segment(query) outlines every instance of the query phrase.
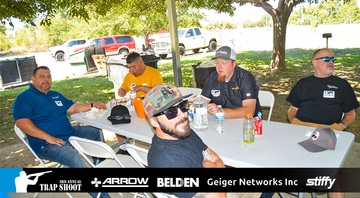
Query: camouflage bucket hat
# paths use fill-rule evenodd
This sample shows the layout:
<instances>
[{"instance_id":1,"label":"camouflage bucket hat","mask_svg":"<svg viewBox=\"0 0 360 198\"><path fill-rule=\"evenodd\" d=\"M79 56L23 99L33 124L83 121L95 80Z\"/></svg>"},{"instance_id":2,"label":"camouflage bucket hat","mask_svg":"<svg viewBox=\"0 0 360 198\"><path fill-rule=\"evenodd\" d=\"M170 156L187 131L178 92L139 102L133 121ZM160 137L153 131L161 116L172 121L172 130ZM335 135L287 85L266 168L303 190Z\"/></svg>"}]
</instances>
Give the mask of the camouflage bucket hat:
<instances>
[{"instance_id":1,"label":"camouflage bucket hat","mask_svg":"<svg viewBox=\"0 0 360 198\"><path fill-rule=\"evenodd\" d=\"M144 107L147 117L150 118L159 113L167 109L183 99L188 97L192 95L193 94L189 94L184 96L183 97L181 93L175 85L167 84L160 84L154 87L147 93L143 102Z\"/></svg>"}]
</instances>

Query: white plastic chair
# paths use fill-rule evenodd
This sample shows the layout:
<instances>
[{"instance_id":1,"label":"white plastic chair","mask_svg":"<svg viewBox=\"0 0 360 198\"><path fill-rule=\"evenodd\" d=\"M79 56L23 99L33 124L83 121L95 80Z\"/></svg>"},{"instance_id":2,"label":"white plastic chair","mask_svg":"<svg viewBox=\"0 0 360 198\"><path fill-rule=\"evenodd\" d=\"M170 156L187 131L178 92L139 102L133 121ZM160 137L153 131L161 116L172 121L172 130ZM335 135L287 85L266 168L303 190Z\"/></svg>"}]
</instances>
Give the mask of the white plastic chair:
<instances>
[{"instance_id":1,"label":"white plastic chair","mask_svg":"<svg viewBox=\"0 0 360 198\"><path fill-rule=\"evenodd\" d=\"M259 94L258 99L259 97L260 105L263 107L268 107L270 108L267 121L270 121L274 104L275 102L275 98L273 94L269 91L267 91L259 90Z\"/></svg>"},{"instance_id":2,"label":"white plastic chair","mask_svg":"<svg viewBox=\"0 0 360 198\"><path fill-rule=\"evenodd\" d=\"M33 150L29 144L27 138L26 134L15 124L14 126L14 130L16 134L21 140L24 144L30 151L34 156L35 157L35 161L38 161L41 165L42 167L47 168L46 164L45 166L45 161L49 161L47 160L41 159ZM65 166L57 162L57 166L56 164L55 168L61 168ZM72 196L68 193L66 193L68 197L72 198ZM39 194L37 193L35 193L34 196L35 197Z\"/></svg>"},{"instance_id":3,"label":"white plastic chair","mask_svg":"<svg viewBox=\"0 0 360 198\"><path fill-rule=\"evenodd\" d=\"M74 136L69 137L69 141L73 147L77 150L87 163L88 163L94 168L119 168L119 167L123 168L127 167L128 168L142 168L131 156L127 155L121 155L120 153L118 156L110 146L103 142L91 140ZM91 158L93 157L100 158L104 158L104 160L98 164L94 164ZM137 193L130 193L134 194L134 198L138 197L136 196L150 198L146 193L141 194ZM118 193L121 195L123 193Z\"/></svg>"},{"instance_id":4,"label":"white plastic chair","mask_svg":"<svg viewBox=\"0 0 360 198\"><path fill-rule=\"evenodd\" d=\"M127 145L126 143L126 149L127 151L135 160L142 168L144 168L148 167L147 158L148 153L148 149L143 148L134 144L132 144L128 143ZM176 198L176 196L175 195L159 192L152 192L152 194L159 198Z\"/></svg>"},{"instance_id":5,"label":"white plastic chair","mask_svg":"<svg viewBox=\"0 0 360 198\"><path fill-rule=\"evenodd\" d=\"M187 95L192 93L193 95L186 99L190 100L188 101L193 101L195 100L197 95L201 94L202 90L203 89L198 88L184 87L178 87L178 89L182 94L183 95Z\"/></svg>"}]
</instances>

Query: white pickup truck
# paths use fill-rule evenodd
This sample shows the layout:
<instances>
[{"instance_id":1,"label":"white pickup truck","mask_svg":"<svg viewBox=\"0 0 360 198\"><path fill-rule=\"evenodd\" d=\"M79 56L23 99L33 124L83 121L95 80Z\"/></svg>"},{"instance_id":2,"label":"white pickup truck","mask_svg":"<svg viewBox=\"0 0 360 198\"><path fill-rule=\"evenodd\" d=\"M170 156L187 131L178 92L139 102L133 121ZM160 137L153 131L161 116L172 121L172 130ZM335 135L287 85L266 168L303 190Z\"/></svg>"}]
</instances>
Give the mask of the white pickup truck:
<instances>
[{"instance_id":1,"label":"white pickup truck","mask_svg":"<svg viewBox=\"0 0 360 198\"><path fill-rule=\"evenodd\" d=\"M200 28L196 27L194 28L184 28L178 29L178 33L179 45L180 56L184 56L187 50L193 50L194 53L198 53L202 49L208 48L209 52L215 51L220 40L220 35L213 33L207 33L203 32ZM154 50L154 53L161 58L165 59L170 52L171 54L171 46L170 35L166 34L152 42L151 45Z\"/></svg>"},{"instance_id":2,"label":"white pickup truck","mask_svg":"<svg viewBox=\"0 0 360 198\"><path fill-rule=\"evenodd\" d=\"M84 45L86 43L87 39L85 38L79 38L77 39L71 39L66 41L66 42L59 46L54 46L49 48L50 52L50 55L56 59L58 61L62 61L66 60L65 55L68 55L74 52L73 48L76 46Z\"/></svg>"}]
</instances>

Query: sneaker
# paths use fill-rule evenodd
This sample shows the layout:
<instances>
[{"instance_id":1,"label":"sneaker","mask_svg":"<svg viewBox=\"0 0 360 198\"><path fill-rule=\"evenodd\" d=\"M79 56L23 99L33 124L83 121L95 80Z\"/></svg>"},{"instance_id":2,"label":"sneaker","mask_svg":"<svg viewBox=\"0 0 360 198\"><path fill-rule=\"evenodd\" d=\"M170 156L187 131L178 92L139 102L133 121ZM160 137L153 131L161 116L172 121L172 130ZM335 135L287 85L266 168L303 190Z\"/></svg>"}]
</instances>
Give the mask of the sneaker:
<instances>
[{"instance_id":1,"label":"sneaker","mask_svg":"<svg viewBox=\"0 0 360 198\"><path fill-rule=\"evenodd\" d=\"M116 154L129 155L130 155L126 150L120 149L119 149Z\"/></svg>"}]
</instances>

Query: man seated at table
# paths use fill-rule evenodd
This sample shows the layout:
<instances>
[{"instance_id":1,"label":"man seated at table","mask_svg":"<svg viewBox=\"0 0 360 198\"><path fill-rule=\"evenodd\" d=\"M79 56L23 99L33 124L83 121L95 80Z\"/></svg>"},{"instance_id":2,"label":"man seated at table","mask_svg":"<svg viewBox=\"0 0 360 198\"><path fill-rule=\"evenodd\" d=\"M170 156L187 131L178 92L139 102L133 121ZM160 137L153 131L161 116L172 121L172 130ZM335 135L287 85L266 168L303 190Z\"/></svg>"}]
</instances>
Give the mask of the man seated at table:
<instances>
[{"instance_id":1,"label":"man seated at table","mask_svg":"<svg viewBox=\"0 0 360 198\"><path fill-rule=\"evenodd\" d=\"M136 93L136 97L140 97L145 96L148 91L153 87L159 84L163 83L163 79L159 71L152 67L145 65L139 53L135 52L129 54L126 58L126 62L130 72L126 75L122 84L118 91L118 95L123 98L131 89L132 84L136 85L133 88ZM124 136L116 134L118 140L121 144L117 154L128 154L126 150L125 145L129 140Z\"/></svg>"},{"instance_id":2,"label":"man seated at table","mask_svg":"<svg viewBox=\"0 0 360 198\"><path fill-rule=\"evenodd\" d=\"M153 168L224 168L224 164L221 158L201 140L201 138L190 128L188 116L188 102L186 98L193 94L183 96L176 86L169 84L159 84L149 91L144 100L144 108L151 125L156 131L152 139L152 143L148 155L148 167ZM226 197L226 193L222 192L212 193L198 192L192 192L182 193L174 193L178 198L188 197L195 197L199 196L204 197Z\"/></svg>"},{"instance_id":3,"label":"man seated at table","mask_svg":"<svg viewBox=\"0 0 360 198\"><path fill-rule=\"evenodd\" d=\"M323 48L315 51L312 57L312 63L314 67L314 74L310 76L300 79L295 85L286 99L291 105L288 111L288 119L291 124L295 124L315 127L324 126L328 126L335 130L346 130L349 125L355 120L355 109L359 107L359 103L353 90L350 84L345 80L333 75L334 69L334 63L336 59L333 52L327 48ZM344 192L329 192L327 196L333 198L338 197L345 197Z\"/></svg>"},{"instance_id":4,"label":"man seated at table","mask_svg":"<svg viewBox=\"0 0 360 198\"><path fill-rule=\"evenodd\" d=\"M312 63L314 67L314 75L300 79L295 85L286 99L291 105L288 111L288 119L292 124L296 124L317 127L326 125L331 127L334 130L344 130L355 120L355 109L359 107L359 103L353 90L350 84L345 80L333 75L335 58L333 53L329 48L324 48L315 51L312 57Z\"/></svg>"},{"instance_id":5,"label":"man seated at table","mask_svg":"<svg viewBox=\"0 0 360 198\"><path fill-rule=\"evenodd\" d=\"M72 147L68 140L70 136L76 136L93 140L100 141L101 138L99 129L89 126L72 126L68 119L67 115L76 113L89 111L93 107L106 110L106 104L101 102L94 102L86 104L75 103L68 99L58 92L50 90L52 83L52 76L49 68L45 66L40 66L35 69L31 78L32 82L29 86L29 88L18 95L12 107L12 111L16 126L20 128L26 135L31 147L40 158L54 161L72 168L83 168L87 167L79 153ZM101 197L109 197L108 193L101 193ZM97 197L98 193L88 193L93 197Z\"/></svg>"},{"instance_id":6,"label":"man seated at table","mask_svg":"<svg viewBox=\"0 0 360 198\"><path fill-rule=\"evenodd\" d=\"M259 87L255 78L251 72L237 66L236 59L236 54L234 50L226 45L218 49L215 54L216 67L216 71L212 72L206 81L201 94L205 102L208 103L207 107L209 114L214 115L217 111L218 105L222 105L224 112L225 118L244 118L246 113L249 112L255 117L258 113L262 111L261 108L258 97L259 91Z\"/></svg>"}]
</instances>

